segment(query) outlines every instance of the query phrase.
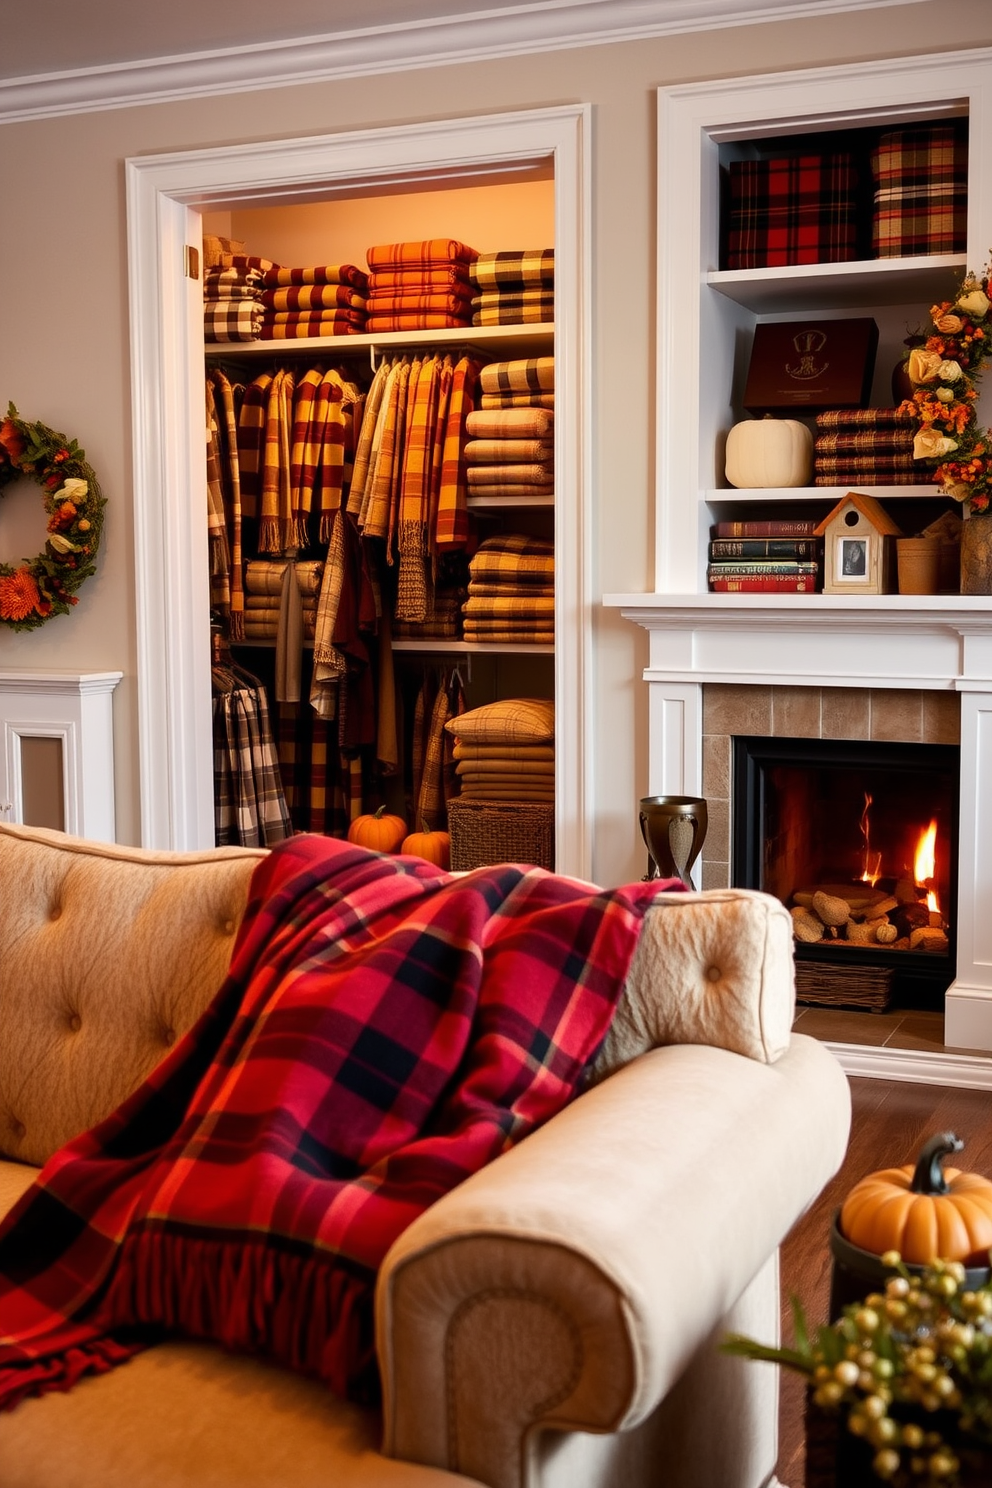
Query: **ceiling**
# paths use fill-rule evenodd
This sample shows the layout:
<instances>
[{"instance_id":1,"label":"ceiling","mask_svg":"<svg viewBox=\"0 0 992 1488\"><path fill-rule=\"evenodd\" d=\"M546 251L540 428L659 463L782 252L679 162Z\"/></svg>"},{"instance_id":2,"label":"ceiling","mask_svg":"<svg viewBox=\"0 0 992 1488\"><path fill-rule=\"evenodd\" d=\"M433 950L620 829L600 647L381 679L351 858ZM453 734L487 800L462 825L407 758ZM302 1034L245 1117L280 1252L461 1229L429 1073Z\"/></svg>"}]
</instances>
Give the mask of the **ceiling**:
<instances>
[{"instance_id":1,"label":"ceiling","mask_svg":"<svg viewBox=\"0 0 992 1488\"><path fill-rule=\"evenodd\" d=\"M372 32L397 25L406 26L428 19L554 10L562 0L395 0L286 0L124 0L3 0L2 40L0 44L0 79L41 75L205 51L252 43L283 42L310 37L328 37L339 33Z\"/></svg>"}]
</instances>

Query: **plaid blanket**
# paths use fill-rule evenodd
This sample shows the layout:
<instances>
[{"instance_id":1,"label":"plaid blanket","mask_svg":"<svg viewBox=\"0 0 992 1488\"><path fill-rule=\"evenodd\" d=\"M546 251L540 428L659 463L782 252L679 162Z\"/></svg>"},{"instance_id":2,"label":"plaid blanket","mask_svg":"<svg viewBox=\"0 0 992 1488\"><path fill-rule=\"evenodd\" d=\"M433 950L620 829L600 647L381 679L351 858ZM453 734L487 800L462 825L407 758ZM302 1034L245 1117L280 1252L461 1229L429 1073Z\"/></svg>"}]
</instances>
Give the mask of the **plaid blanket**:
<instances>
[{"instance_id":1,"label":"plaid blanket","mask_svg":"<svg viewBox=\"0 0 992 1488\"><path fill-rule=\"evenodd\" d=\"M466 276L468 272L464 265L441 264L422 268L388 269L377 270L369 274L369 285L371 293L424 293L437 289L460 293L462 297L471 297L474 292L474 286Z\"/></svg>"},{"instance_id":2,"label":"plaid blanket","mask_svg":"<svg viewBox=\"0 0 992 1488\"><path fill-rule=\"evenodd\" d=\"M368 334L383 334L395 331L456 328L469 326L470 314L467 308L467 302L459 302L466 306L465 314L455 315L432 311L416 312L398 312L370 313L366 327Z\"/></svg>"},{"instance_id":3,"label":"plaid blanket","mask_svg":"<svg viewBox=\"0 0 992 1488\"><path fill-rule=\"evenodd\" d=\"M291 312L268 313L261 323L259 331L259 340L305 339L311 337L361 335L366 327L365 312L354 310L337 310L339 311Z\"/></svg>"},{"instance_id":4,"label":"plaid blanket","mask_svg":"<svg viewBox=\"0 0 992 1488\"><path fill-rule=\"evenodd\" d=\"M466 419L466 433L470 438L553 439L554 412L547 409L509 408L505 410L473 410Z\"/></svg>"},{"instance_id":5,"label":"plaid blanket","mask_svg":"<svg viewBox=\"0 0 992 1488\"><path fill-rule=\"evenodd\" d=\"M263 307L254 299L222 299L204 302L204 339L208 342L227 342L258 340L264 314Z\"/></svg>"},{"instance_id":6,"label":"plaid blanket","mask_svg":"<svg viewBox=\"0 0 992 1488\"><path fill-rule=\"evenodd\" d=\"M368 288L368 276L362 269L350 264L338 264L296 267L285 267L271 263L264 273L264 284L269 288L324 284L347 284L365 294Z\"/></svg>"},{"instance_id":7,"label":"plaid blanket","mask_svg":"<svg viewBox=\"0 0 992 1488\"><path fill-rule=\"evenodd\" d=\"M472 266L470 272L471 277L478 286L495 287L508 283L544 286L554 286L554 249L529 249L525 250L506 250L480 254Z\"/></svg>"},{"instance_id":8,"label":"plaid blanket","mask_svg":"<svg viewBox=\"0 0 992 1488\"><path fill-rule=\"evenodd\" d=\"M266 308L275 312L311 311L343 308L347 309L366 310L368 298L344 283L324 285L305 285L263 290L260 301Z\"/></svg>"},{"instance_id":9,"label":"plaid blanket","mask_svg":"<svg viewBox=\"0 0 992 1488\"><path fill-rule=\"evenodd\" d=\"M103 1371L138 1351L163 1329L258 1353L320 1378L338 1393L367 1398L376 1392L372 1300L376 1271L393 1240L431 1203L558 1111L576 1091L609 1026L656 882L608 890L518 864L482 869L460 880L419 859L388 857L340 841L299 835L279 844L255 871L229 974L205 1015L115 1113L56 1153L0 1227L0 1406L10 1408L26 1396L69 1387L85 1373Z\"/></svg>"},{"instance_id":10,"label":"plaid blanket","mask_svg":"<svg viewBox=\"0 0 992 1488\"><path fill-rule=\"evenodd\" d=\"M370 247L366 255L369 269L374 272L400 269L446 267L472 264L478 257L478 251L457 240L436 238L422 241L406 241Z\"/></svg>"},{"instance_id":11,"label":"plaid blanket","mask_svg":"<svg viewBox=\"0 0 992 1488\"><path fill-rule=\"evenodd\" d=\"M480 376L480 385L483 394L538 394L554 391L554 356L491 363L483 367Z\"/></svg>"},{"instance_id":12,"label":"plaid blanket","mask_svg":"<svg viewBox=\"0 0 992 1488\"><path fill-rule=\"evenodd\" d=\"M871 157L874 180L873 251L879 257L950 253L964 251L967 231L967 142L962 130L954 124L917 126L883 133Z\"/></svg>"},{"instance_id":13,"label":"plaid blanket","mask_svg":"<svg viewBox=\"0 0 992 1488\"><path fill-rule=\"evenodd\" d=\"M830 155L812 155L732 162L729 169L730 190L728 242L725 267L731 269L851 260L857 256L857 176L851 155L841 152Z\"/></svg>"}]
</instances>

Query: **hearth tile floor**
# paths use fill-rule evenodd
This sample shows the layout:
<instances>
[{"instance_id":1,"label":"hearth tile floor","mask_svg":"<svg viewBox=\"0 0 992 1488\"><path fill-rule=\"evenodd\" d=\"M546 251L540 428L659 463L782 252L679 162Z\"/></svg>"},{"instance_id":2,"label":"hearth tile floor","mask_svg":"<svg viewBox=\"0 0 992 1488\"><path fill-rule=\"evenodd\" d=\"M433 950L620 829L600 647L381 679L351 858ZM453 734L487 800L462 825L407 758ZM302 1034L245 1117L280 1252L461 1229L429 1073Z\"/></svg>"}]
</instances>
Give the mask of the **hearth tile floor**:
<instances>
[{"instance_id":1,"label":"hearth tile floor","mask_svg":"<svg viewBox=\"0 0 992 1488\"><path fill-rule=\"evenodd\" d=\"M944 1013L918 1010L873 1012L799 1005L794 1027L804 1033L826 1041L938 1053L974 1053L974 1050L957 1050L944 1045Z\"/></svg>"}]
</instances>

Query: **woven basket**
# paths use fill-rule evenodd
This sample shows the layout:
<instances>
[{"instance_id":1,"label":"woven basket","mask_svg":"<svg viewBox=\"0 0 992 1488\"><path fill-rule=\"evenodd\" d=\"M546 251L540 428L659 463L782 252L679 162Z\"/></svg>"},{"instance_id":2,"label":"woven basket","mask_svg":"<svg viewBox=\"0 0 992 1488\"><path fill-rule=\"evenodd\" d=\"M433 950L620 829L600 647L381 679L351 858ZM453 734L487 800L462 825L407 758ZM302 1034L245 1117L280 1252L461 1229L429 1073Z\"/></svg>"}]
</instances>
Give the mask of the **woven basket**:
<instances>
[{"instance_id":1,"label":"woven basket","mask_svg":"<svg viewBox=\"0 0 992 1488\"><path fill-rule=\"evenodd\" d=\"M524 863L554 870L554 804L523 801L494 802L454 797L447 804L451 849L451 868L455 871L466 871L483 866L507 862Z\"/></svg>"}]
</instances>

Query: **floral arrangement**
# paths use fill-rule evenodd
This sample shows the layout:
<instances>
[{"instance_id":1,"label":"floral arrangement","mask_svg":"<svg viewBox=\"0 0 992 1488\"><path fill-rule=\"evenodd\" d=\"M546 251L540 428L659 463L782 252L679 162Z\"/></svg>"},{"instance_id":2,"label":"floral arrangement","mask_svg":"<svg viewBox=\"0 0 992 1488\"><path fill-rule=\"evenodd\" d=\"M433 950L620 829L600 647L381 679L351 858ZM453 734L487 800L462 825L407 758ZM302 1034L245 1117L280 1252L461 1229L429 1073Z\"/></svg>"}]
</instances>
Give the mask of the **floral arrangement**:
<instances>
[{"instance_id":1,"label":"floral arrangement","mask_svg":"<svg viewBox=\"0 0 992 1488\"><path fill-rule=\"evenodd\" d=\"M915 459L935 464L934 479L948 495L961 502L968 502L973 513L987 511L992 495L992 434L978 426L975 406L978 394L974 383L984 361L992 352L992 304L989 286L990 269L986 268L981 276L966 274L954 299L930 307L933 330L922 346L911 349L905 366L914 390L913 396L900 405L900 411L913 415L918 422L913 451Z\"/></svg>"},{"instance_id":2,"label":"floral arrangement","mask_svg":"<svg viewBox=\"0 0 992 1488\"><path fill-rule=\"evenodd\" d=\"M866 1444L875 1476L893 1484L953 1484L958 1482L964 1441L992 1447L992 1282L973 1290L965 1288L965 1268L960 1262L938 1261L910 1272L894 1250L881 1258L892 1271L883 1291L868 1294L862 1302L847 1305L838 1320L809 1334L801 1305L793 1298L795 1348L772 1348L736 1334L724 1343L725 1352L778 1363L808 1377L814 1408L844 1414L847 1430Z\"/></svg>"},{"instance_id":3,"label":"floral arrangement","mask_svg":"<svg viewBox=\"0 0 992 1488\"><path fill-rule=\"evenodd\" d=\"M53 616L67 613L78 601L75 592L86 578L94 574L105 503L97 479L78 443L40 423L22 420L12 402L0 424L0 495L8 485L24 476L35 480L43 490L48 535L43 552L16 565L0 562L0 623L14 630L33 630Z\"/></svg>"}]
</instances>

